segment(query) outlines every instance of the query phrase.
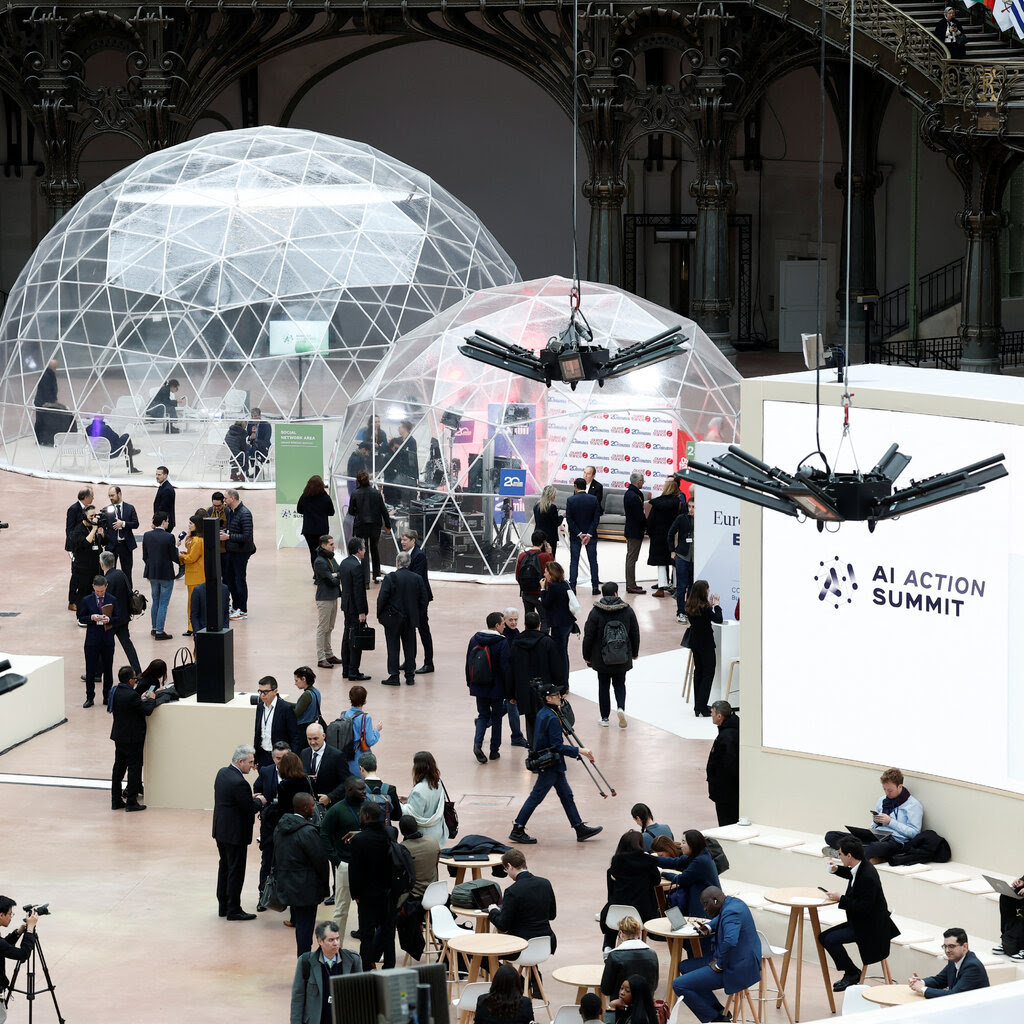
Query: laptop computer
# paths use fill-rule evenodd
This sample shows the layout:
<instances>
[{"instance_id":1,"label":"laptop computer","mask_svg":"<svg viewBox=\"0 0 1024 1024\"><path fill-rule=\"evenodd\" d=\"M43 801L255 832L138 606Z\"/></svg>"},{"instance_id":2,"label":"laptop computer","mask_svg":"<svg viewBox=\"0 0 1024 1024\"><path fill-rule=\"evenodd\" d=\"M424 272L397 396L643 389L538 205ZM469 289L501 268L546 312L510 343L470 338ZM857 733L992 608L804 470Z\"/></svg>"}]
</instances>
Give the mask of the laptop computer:
<instances>
[{"instance_id":1,"label":"laptop computer","mask_svg":"<svg viewBox=\"0 0 1024 1024\"><path fill-rule=\"evenodd\" d=\"M987 883L999 894L1016 900L1020 900L1024 899L1024 895L1020 895L1004 880L983 874L982 876Z\"/></svg>"},{"instance_id":2,"label":"laptop computer","mask_svg":"<svg viewBox=\"0 0 1024 1024\"><path fill-rule=\"evenodd\" d=\"M845 825L847 832L859 839L863 843L869 843L878 841L882 836L866 828L857 826Z\"/></svg>"},{"instance_id":3,"label":"laptop computer","mask_svg":"<svg viewBox=\"0 0 1024 1024\"><path fill-rule=\"evenodd\" d=\"M678 931L688 926L685 916L677 906L668 906L666 909L666 916L672 927L673 931Z\"/></svg>"}]
</instances>

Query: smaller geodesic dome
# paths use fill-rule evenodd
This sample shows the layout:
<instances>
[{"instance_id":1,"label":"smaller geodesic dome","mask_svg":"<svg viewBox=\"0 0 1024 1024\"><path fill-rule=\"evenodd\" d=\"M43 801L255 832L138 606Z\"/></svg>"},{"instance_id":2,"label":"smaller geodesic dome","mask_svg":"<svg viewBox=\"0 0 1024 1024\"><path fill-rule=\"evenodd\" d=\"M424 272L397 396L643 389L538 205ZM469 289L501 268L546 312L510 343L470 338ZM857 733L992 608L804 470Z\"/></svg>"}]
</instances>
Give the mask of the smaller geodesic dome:
<instances>
[{"instance_id":1,"label":"smaller geodesic dome","mask_svg":"<svg viewBox=\"0 0 1024 1024\"><path fill-rule=\"evenodd\" d=\"M0 325L0 465L51 471L59 458L51 436L73 422L81 432L102 414L114 430L171 462L171 445L191 459L184 441L222 443L226 427L255 406L269 419L342 417L348 402L397 337L475 290L518 280L516 267L470 209L424 174L367 145L308 131L267 126L212 134L147 155L88 193L44 238L15 282ZM154 425L144 414L158 388L171 377L180 381L182 439L148 445L140 433ZM42 373L49 359L57 358L57 402L67 410L42 429L34 405Z\"/></svg>"},{"instance_id":2,"label":"smaller geodesic dome","mask_svg":"<svg viewBox=\"0 0 1024 1024\"><path fill-rule=\"evenodd\" d=\"M677 467L689 439L736 440L739 409L739 374L694 322L611 285L582 283L582 309L594 333L594 343L614 351L680 325L690 344L686 353L605 383L583 382L573 391L561 383L551 387L469 359L457 349L477 328L537 353L567 325L571 280L554 276L478 292L403 336L353 401L339 439L333 474L343 502L357 471L365 468L382 487L399 525L407 520L425 541L435 568L476 573L506 572L528 526L537 497L546 484L567 485L592 464L605 488L625 488L633 471L641 472L657 492Z\"/></svg>"}]
</instances>

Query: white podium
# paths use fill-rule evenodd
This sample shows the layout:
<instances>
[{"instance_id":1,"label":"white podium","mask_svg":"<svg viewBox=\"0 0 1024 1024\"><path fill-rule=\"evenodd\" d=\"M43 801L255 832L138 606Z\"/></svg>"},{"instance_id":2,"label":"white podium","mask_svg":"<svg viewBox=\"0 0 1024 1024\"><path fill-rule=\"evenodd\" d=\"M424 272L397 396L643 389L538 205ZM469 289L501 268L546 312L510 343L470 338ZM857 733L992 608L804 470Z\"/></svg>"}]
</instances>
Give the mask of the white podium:
<instances>
[{"instance_id":1,"label":"white podium","mask_svg":"<svg viewBox=\"0 0 1024 1024\"><path fill-rule=\"evenodd\" d=\"M26 676L27 684L0 696L0 754L38 734L65 722L64 661L63 657L17 655L0 653L0 661L8 659L12 662L10 671Z\"/></svg>"}]
</instances>

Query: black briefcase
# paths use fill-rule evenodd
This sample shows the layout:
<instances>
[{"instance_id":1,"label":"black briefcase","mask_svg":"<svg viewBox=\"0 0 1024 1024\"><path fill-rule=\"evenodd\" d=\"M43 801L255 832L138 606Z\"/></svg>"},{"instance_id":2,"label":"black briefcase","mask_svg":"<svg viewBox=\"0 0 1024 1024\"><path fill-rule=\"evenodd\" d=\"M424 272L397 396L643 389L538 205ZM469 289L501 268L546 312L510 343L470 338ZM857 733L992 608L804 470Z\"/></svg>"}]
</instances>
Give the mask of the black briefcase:
<instances>
[{"instance_id":1,"label":"black briefcase","mask_svg":"<svg viewBox=\"0 0 1024 1024\"><path fill-rule=\"evenodd\" d=\"M356 650L363 651L371 651L375 650L376 642L376 632L375 628L367 624L360 624L352 627L350 631L350 643Z\"/></svg>"}]
</instances>

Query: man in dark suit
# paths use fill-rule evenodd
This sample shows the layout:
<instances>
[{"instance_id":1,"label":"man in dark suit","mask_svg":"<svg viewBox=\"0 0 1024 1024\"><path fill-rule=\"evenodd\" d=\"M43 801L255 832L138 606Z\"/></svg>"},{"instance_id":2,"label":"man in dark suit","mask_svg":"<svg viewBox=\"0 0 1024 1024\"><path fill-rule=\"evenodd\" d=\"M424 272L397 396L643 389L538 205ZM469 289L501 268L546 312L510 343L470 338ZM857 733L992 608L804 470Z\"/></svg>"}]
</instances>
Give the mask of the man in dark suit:
<instances>
[{"instance_id":1,"label":"man in dark suit","mask_svg":"<svg viewBox=\"0 0 1024 1024\"><path fill-rule=\"evenodd\" d=\"M829 870L839 877L848 879L846 893L828 892L829 899L838 901L839 908L846 911L848 923L834 926L820 933L818 940L844 976L833 985L833 991L842 991L860 981L860 971L844 948L845 943L855 942L865 966L880 962L889 956L891 938L901 933L891 918L876 868L864 855L864 846L858 838L848 836L839 841L839 853L842 867L829 860Z\"/></svg>"},{"instance_id":2,"label":"man in dark suit","mask_svg":"<svg viewBox=\"0 0 1024 1024\"><path fill-rule=\"evenodd\" d=\"M540 707L540 702L531 685L531 680L540 679L564 688L568 686L564 659L556 643L549 635L542 632L540 616L534 611L528 611L524 617L524 631L511 642L508 672L506 676L506 691L510 703L514 701L520 715L525 716L527 744L532 746L536 717ZM523 745L513 738L512 745Z\"/></svg>"},{"instance_id":3,"label":"man in dark suit","mask_svg":"<svg viewBox=\"0 0 1024 1024\"><path fill-rule=\"evenodd\" d=\"M171 635L165 631L166 615L174 584L176 570L180 561L173 534L169 532L167 513L162 511L154 514L152 521L153 528L144 534L142 547L144 566L144 578L149 580L151 589L151 635L159 640L173 639Z\"/></svg>"},{"instance_id":4,"label":"man in dark suit","mask_svg":"<svg viewBox=\"0 0 1024 1024\"><path fill-rule=\"evenodd\" d=\"M107 582L107 594L112 600L118 612L113 622L113 634L118 641L132 669L138 674L142 671L138 656L130 635L130 626L131 610L130 599L131 591L126 575L123 571L114 567L114 554L108 550L100 554L101 569Z\"/></svg>"},{"instance_id":5,"label":"man in dark suit","mask_svg":"<svg viewBox=\"0 0 1024 1024\"><path fill-rule=\"evenodd\" d=\"M94 705L95 681L98 673L102 670L103 682L103 698L106 703L113 684L113 670L114 634L112 624L117 619L118 611L114 601L106 594L107 581L101 574L93 578L92 593L84 597L79 603L78 617L80 622L86 624L86 634L84 643L86 696L83 708L89 708Z\"/></svg>"},{"instance_id":6,"label":"man in dark suit","mask_svg":"<svg viewBox=\"0 0 1024 1024\"><path fill-rule=\"evenodd\" d=\"M644 511L645 498L641 486L644 481L643 473L633 472L630 476L630 482L623 497L623 505L625 520L623 533L626 541L625 573L627 594L647 594L646 589L637 585L635 568L646 532L646 517Z\"/></svg>"},{"instance_id":7,"label":"man in dark suit","mask_svg":"<svg viewBox=\"0 0 1024 1024\"><path fill-rule=\"evenodd\" d=\"M390 839L383 820L380 806L366 799L359 808L360 829L352 838L349 844L350 853L348 878L351 896L358 903L358 932L364 971L373 970L375 963L383 958L383 968L395 967L395 932L397 895L390 892L391 874L389 848Z\"/></svg>"},{"instance_id":8,"label":"man in dark suit","mask_svg":"<svg viewBox=\"0 0 1024 1024\"><path fill-rule=\"evenodd\" d=\"M220 539L225 542L229 571L227 580L234 604L233 618L247 619L248 588L247 583L247 562L255 550L253 520L251 512L242 502L237 490L229 489L225 494L225 503L228 509L227 526L220 534Z\"/></svg>"},{"instance_id":9,"label":"man in dark suit","mask_svg":"<svg viewBox=\"0 0 1024 1024\"><path fill-rule=\"evenodd\" d=\"M341 658L344 678L359 682L369 680L369 676L361 673L360 668L362 651L352 644L352 631L356 625L364 624L368 613L367 590L363 561L365 554L365 543L361 538L353 537L347 543L348 556L339 564L340 603L343 616L343 635L341 649Z\"/></svg>"},{"instance_id":10,"label":"man in dark suit","mask_svg":"<svg viewBox=\"0 0 1024 1024\"><path fill-rule=\"evenodd\" d=\"M428 619L429 603L434 600L428 576L428 562L426 554L418 544L418 532L408 528L400 536L401 549L410 555L410 570L422 578L426 587L428 605L423 610L417 627L423 650L423 665L416 669L416 674L434 673L433 658L433 643ZM409 442L415 443L410 437Z\"/></svg>"},{"instance_id":11,"label":"man in dark suit","mask_svg":"<svg viewBox=\"0 0 1024 1024\"><path fill-rule=\"evenodd\" d=\"M153 692L138 693L135 688L136 674L132 668L125 666L118 671L118 684L109 692L108 709L113 717L110 739L116 744L111 779L111 806L113 810L140 811L147 809L138 799L142 784L143 753L147 727L147 717L152 709ZM122 798L122 784L127 770L127 785Z\"/></svg>"},{"instance_id":12,"label":"man in dark suit","mask_svg":"<svg viewBox=\"0 0 1024 1024\"><path fill-rule=\"evenodd\" d=\"M604 489L603 484L596 479L596 470L594 466L588 465L584 470L585 492L594 496L598 500L600 514L604 513Z\"/></svg>"},{"instance_id":13,"label":"man in dark suit","mask_svg":"<svg viewBox=\"0 0 1024 1024\"><path fill-rule=\"evenodd\" d=\"M108 498L115 511L115 520L107 538L107 551L113 553L126 577L129 589L133 589L132 577L133 555L138 544L133 533L140 526L135 506L123 501L121 488L112 485L108 490Z\"/></svg>"},{"instance_id":14,"label":"man in dark suit","mask_svg":"<svg viewBox=\"0 0 1024 1024\"><path fill-rule=\"evenodd\" d=\"M511 849L502 855L502 865L513 882L505 891L500 908L492 907L489 911L490 921L496 930L526 939L547 935L551 937L551 951L555 952L557 941L550 924L557 912L554 891L549 881L528 871L524 854L519 849Z\"/></svg>"},{"instance_id":15,"label":"man in dark suit","mask_svg":"<svg viewBox=\"0 0 1024 1024\"><path fill-rule=\"evenodd\" d=\"M314 793L325 808L337 801L344 799L346 782L350 775L347 762L336 748L327 744L323 727L317 721L306 726L305 733L309 746L302 750L300 755L304 772L310 779Z\"/></svg>"},{"instance_id":16,"label":"man in dark suit","mask_svg":"<svg viewBox=\"0 0 1024 1024\"><path fill-rule=\"evenodd\" d=\"M388 678L381 681L383 685L400 686L399 667L404 671L406 685L415 685L416 633L420 618L427 608L427 589L423 579L410 570L411 557L408 552L402 551L396 558L396 571L387 575L381 584L377 602L377 617L384 629L387 645ZM399 643L402 649L403 661L399 663Z\"/></svg>"},{"instance_id":17,"label":"man in dark suit","mask_svg":"<svg viewBox=\"0 0 1024 1024\"><path fill-rule=\"evenodd\" d=\"M592 593L596 596L600 591L599 572L597 558L597 532L600 515L600 505L596 496L586 493L586 481L582 478L577 478L574 482L574 494L566 500L565 520L570 536L570 586L575 593L578 576L578 570L581 548L586 548L591 573Z\"/></svg>"},{"instance_id":18,"label":"man in dark suit","mask_svg":"<svg viewBox=\"0 0 1024 1024\"><path fill-rule=\"evenodd\" d=\"M190 607L193 631L197 632L208 628L210 624L208 610L207 585L205 582L193 588ZM221 583L222 611L222 620L221 629L226 630L230 628L230 592L226 584Z\"/></svg>"},{"instance_id":19,"label":"man in dark suit","mask_svg":"<svg viewBox=\"0 0 1024 1024\"><path fill-rule=\"evenodd\" d=\"M256 763L261 767L271 763L274 744L280 740L286 741L292 751L300 750L300 733L293 706L278 695L278 682L273 676L265 676L259 680L258 687L260 702L256 709L254 740Z\"/></svg>"},{"instance_id":20,"label":"man in dark suit","mask_svg":"<svg viewBox=\"0 0 1024 1024\"><path fill-rule=\"evenodd\" d=\"M235 749L230 765L219 770L215 779L212 835L217 843L219 858L217 893L219 916L232 921L254 920L256 915L247 913L241 908L241 893L244 882L247 849L252 840L254 816L268 802L263 794L254 795L245 777L254 767L254 754L252 746L242 745Z\"/></svg>"},{"instance_id":21,"label":"man in dark suit","mask_svg":"<svg viewBox=\"0 0 1024 1024\"><path fill-rule=\"evenodd\" d=\"M168 521L167 530L173 532L175 525L175 490L169 481L169 472L166 466L159 466L156 470L155 477L158 485L154 501L154 516L161 511L165 513Z\"/></svg>"},{"instance_id":22,"label":"man in dark suit","mask_svg":"<svg viewBox=\"0 0 1024 1024\"><path fill-rule=\"evenodd\" d=\"M263 464L267 461L272 441L272 428L270 423L261 419L261 409L254 407L251 411L252 420L248 421L246 433L249 461L248 472L253 480L261 472Z\"/></svg>"},{"instance_id":23,"label":"man in dark suit","mask_svg":"<svg viewBox=\"0 0 1024 1024\"><path fill-rule=\"evenodd\" d=\"M76 501L68 507L66 514L65 543L64 550L73 556L72 534L82 522L85 515L85 511L93 502L93 491L91 487L87 486L80 490ZM78 594L74 569L72 569L69 585L68 608L73 611L77 610L77 598Z\"/></svg>"},{"instance_id":24,"label":"man in dark suit","mask_svg":"<svg viewBox=\"0 0 1024 1024\"><path fill-rule=\"evenodd\" d=\"M954 927L944 931L942 948L947 960L946 966L937 975L922 979L915 971L909 982L910 988L926 998L934 998L989 987L989 981L986 970L976 955L969 950L967 934L964 929Z\"/></svg>"}]
</instances>

